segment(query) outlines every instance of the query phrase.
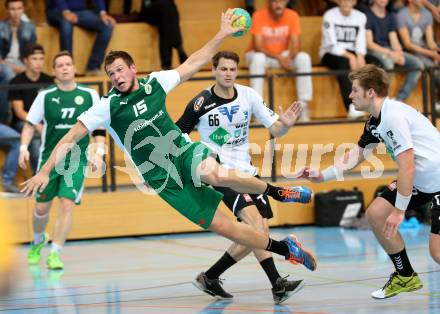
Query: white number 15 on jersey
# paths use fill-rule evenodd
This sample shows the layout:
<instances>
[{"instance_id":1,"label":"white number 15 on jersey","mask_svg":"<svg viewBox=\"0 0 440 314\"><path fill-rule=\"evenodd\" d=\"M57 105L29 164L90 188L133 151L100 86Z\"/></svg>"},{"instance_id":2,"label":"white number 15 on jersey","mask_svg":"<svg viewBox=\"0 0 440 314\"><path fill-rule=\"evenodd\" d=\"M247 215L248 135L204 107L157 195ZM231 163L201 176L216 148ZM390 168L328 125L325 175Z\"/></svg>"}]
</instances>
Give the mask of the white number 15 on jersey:
<instances>
[{"instance_id":1,"label":"white number 15 on jersey","mask_svg":"<svg viewBox=\"0 0 440 314\"><path fill-rule=\"evenodd\" d=\"M137 117L141 114L142 114L147 111L147 106L144 100L142 100L140 101L134 105L133 104L133 109L136 117Z\"/></svg>"}]
</instances>

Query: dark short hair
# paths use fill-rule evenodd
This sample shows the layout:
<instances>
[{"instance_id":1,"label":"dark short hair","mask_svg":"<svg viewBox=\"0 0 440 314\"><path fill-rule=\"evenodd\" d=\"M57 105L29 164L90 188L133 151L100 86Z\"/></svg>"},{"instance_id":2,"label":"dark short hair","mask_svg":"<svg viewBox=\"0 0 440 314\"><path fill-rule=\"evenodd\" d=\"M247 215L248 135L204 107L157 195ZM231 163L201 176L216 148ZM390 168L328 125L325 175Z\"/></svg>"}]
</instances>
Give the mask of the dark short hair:
<instances>
[{"instance_id":1,"label":"dark short hair","mask_svg":"<svg viewBox=\"0 0 440 314\"><path fill-rule=\"evenodd\" d=\"M5 3L5 7L8 8L9 3L16 2L22 2L24 5L24 0L6 0Z\"/></svg>"},{"instance_id":2,"label":"dark short hair","mask_svg":"<svg viewBox=\"0 0 440 314\"><path fill-rule=\"evenodd\" d=\"M238 66L240 58L239 57L235 52L229 51L219 51L214 55L212 59L212 63L214 68L218 68L217 67L221 58L228 59L235 61L237 64Z\"/></svg>"},{"instance_id":3,"label":"dark short hair","mask_svg":"<svg viewBox=\"0 0 440 314\"><path fill-rule=\"evenodd\" d=\"M133 59L127 52L123 51L110 51L106 56L104 62L104 68L105 70L107 66L111 64L117 59L121 58L126 64L126 65L130 67L134 63Z\"/></svg>"},{"instance_id":4,"label":"dark short hair","mask_svg":"<svg viewBox=\"0 0 440 314\"><path fill-rule=\"evenodd\" d=\"M72 54L69 52L65 50L62 50L64 51L60 51L57 55L54 56L52 64L53 68L55 68L56 60L61 57L64 56L69 56L72 60L72 61L74 60Z\"/></svg>"},{"instance_id":5,"label":"dark short hair","mask_svg":"<svg viewBox=\"0 0 440 314\"><path fill-rule=\"evenodd\" d=\"M360 86L366 90L373 89L379 97L386 97L388 94L389 84L390 86L389 78L387 74L383 69L376 66L372 64L368 64L357 70L353 71L349 73L349 78L351 82L358 80Z\"/></svg>"},{"instance_id":6,"label":"dark short hair","mask_svg":"<svg viewBox=\"0 0 440 314\"><path fill-rule=\"evenodd\" d=\"M26 45L21 56L22 59L29 57L31 55L39 53L44 55L44 50L43 46L37 43L31 43L27 45Z\"/></svg>"}]
</instances>

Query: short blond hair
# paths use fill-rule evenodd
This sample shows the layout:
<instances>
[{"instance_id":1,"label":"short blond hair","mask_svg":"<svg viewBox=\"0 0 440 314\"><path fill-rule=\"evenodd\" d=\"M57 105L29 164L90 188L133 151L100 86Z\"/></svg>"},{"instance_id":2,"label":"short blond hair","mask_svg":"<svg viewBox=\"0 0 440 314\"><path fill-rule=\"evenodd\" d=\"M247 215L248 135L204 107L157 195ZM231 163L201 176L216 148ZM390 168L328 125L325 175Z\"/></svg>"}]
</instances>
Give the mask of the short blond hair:
<instances>
[{"instance_id":1,"label":"short blond hair","mask_svg":"<svg viewBox=\"0 0 440 314\"><path fill-rule=\"evenodd\" d=\"M368 64L357 70L350 72L348 76L350 81L358 80L360 86L366 90L373 89L379 97L385 97L388 95L389 85L390 85L389 78L387 74L383 69L376 66L372 64Z\"/></svg>"}]
</instances>

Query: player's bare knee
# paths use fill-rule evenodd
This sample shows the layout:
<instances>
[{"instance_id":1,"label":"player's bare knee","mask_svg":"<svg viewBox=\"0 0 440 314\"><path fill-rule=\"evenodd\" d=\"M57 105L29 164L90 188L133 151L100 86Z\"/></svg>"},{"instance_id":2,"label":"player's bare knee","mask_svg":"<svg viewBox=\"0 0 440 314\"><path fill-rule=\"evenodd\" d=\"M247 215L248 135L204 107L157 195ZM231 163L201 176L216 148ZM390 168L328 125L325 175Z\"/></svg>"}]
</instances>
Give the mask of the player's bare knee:
<instances>
[{"instance_id":1,"label":"player's bare knee","mask_svg":"<svg viewBox=\"0 0 440 314\"><path fill-rule=\"evenodd\" d=\"M434 261L438 264L440 264L440 235L439 230L436 230L436 233L431 233L430 238L429 246L430 254Z\"/></svg>"},{"instance_id":2,"label":"player's bare knee","mask_svg":"<svg viewBox=\"0 0 440 314\"><path fill-rule=\"evenodd\" d=\"M236 261L239 261L246 256L251 252L251 251L252 250L247 247L237 243L234 243L233 245L229 247L227 251L230 256Z\"/></svg>"},{"instance_id":3,"label":"player's bare knee","mask_svg":"<svg viewBox=\"0 0 440 314\"><path fill-rule=\"evenodd\" d=\"M377 217L378 217L378 208L373 206L369 206L366 211L365 214L369 222L374 222Z\"/></svg>"},{"instance_id":4,"label":"player's bare knee","mask_svg":"<svg viewBox=\"0 0 440 314\"><path fill-rule=\"evenodd\" d=\"M37 216L42 217L48 215L50 210L50 204L44 203L37 203L35 207L34 212L36 215Z\"/></svg>"},{"instance_id":5,"label":"player's bare knee","mask_svg":"<svg viewBox=\"0 0 440 314\"><path fill-rule=\"evenodd\" d=\"M216 171L209 174L209 177L212 182L214 182L213 185L218 186L224 187L222 186L224 186L222 178L222 176L218 174L220 173Z\"/></svg>"},{"instance_id":6,"label":"player's bare knee","mask_svg":"<svg viewBox=\"0 0 440 314\"><path fill-rule=\"evenodd\" d=\"M269 235L269 230L268 226L264 224L262 228L262 232L266 235Z\"/></svg>"},{"instance_id":7,"label":"player's bare knee","mask_svg":"<svg viewBox=\"0 0 440 314\"><path fill-rule=\"evenodd\" d=\"M261 215L256 207L257 206L251 205L253 206L248 206L242 209L239 214L239 218L248 224L255 228L262 230L264 226L263 217L262 219Z\"/></svg>"},{"instance_id":8,"label":"player's bare knee","mask_svg":"<svg viewBox=\"0 0 440 314\"><path fill-rule=\"evenodd\" d=\"M433 250L435 249L430 249L430 254L434 261L438 264L440 264L440 251L439 249Z\"/></svg>"},{"instance_id":9,"label":"player's bare knee","mask_svg":"<svg viewBox=\"0 0 440 314\"><path fill-rule=\"evenodd\" d=\"M216 183L215 186L225 187L229 187L234 183L232 182L236 181L235 177L230 175L229 171L218 171L214 173L213 174L212 176Z\"/></svg>"},{"instance_id":10,"label":"player's bare knee","mask_svg":"<svg viewBox=\"0 0 440 314\"><path fill-rule=\"evenodd\" d=\"M204 182L211 185L216 186L220 186L219 183L219 178L223 172L222 167L218 164L216 160L211 157L208 157L208 158L201 162L197 168L196 172L198 177Z\"/></svg>"},{"instance_id":11,"label":"player's bare knee","mask_svg":"<svg viewBox=\"0 0 440 314\"><path fill-rule=\"evenodd\" d=\"M389 211L393 208L392 205L388 204L386 200L380 198L376 198L367 209L366 212L366 216L368 221L370 225L374 225L381 224L385 221L389 214Z\"/></svg>"},{"instance_id":12,"label":"player's bare knee","mask_svg":"<svg viewBox=\"0 0 440 314\"><path fill-rule=\"evenodd\" d=\"M36 207L34 211L36 215L37 216L42 217L48 215L49 211L49 208L40 207Z\"/></svg>"},{"instance_id":13,"label":"player's bare knee","mask_svg":"<svg viewBox=\"0 0 440 314\"><path fill-rule=\"evenodd\" d=\"M73 210L75 204L74 203L72 200L64 198L63 197L60 201L61 204L60 209L62 214L71 214Z\"/></svg>"},{"instance_id":14,"label":"player's bare knee","mask_svg":"<svg viewBox=\"0 0 440 314\"><path fill-rule=\"evenodd\" d=\"M225 236L228 234L228 230L231 223L231 222L221 216L216 216L212 221L208 229L220 235Z\"/></svg>"},{"instance_id":15,"label":"player's bare knee","mask_svg":"<svg viewBox=\"0 0 440 314\"><path fill-rule=\"evenodd\" d=\"M214 186L224 187L229 185L229 179L227 175L227 171L221 171L221 169L216 169L218 170L213 171L203 174L202 179L204 182L210 184Z\"/></svg>"},{"instance_id":16,"label":"player's bare knee","mask_svg":"<svg viewBox=\"0 0 440 314\"><path fill-rule=\"evenodd\" d=\"M212 224L211 223L210 230L211 230L218 234L222 236L228 236L228 228L227 228L225 223L221 222L218 223Z\"/></svg>"},{"instance_id":17,"label":"player's bare knee","mask_svg":"<svg viewBox=\"0 0 440 314\"><path fill-rule=\"evenodd\" d=\"M261 216L259 216L256 220L254 226L254 227L258 232L266 234L269 232L266 229L265 225Z\"/></svg>"}]
</instances>

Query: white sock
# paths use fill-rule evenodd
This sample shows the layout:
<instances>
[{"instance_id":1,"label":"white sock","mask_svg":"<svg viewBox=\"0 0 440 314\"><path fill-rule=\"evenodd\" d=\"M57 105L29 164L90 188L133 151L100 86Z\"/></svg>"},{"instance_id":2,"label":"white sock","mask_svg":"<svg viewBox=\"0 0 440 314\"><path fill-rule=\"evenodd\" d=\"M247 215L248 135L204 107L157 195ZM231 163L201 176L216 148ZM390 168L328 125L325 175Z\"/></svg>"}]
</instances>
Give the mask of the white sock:
<instances>
[{"instance_id":1,"label":"white sock","mask_svg":"<svg viewBox=\"0 0 440 314\"><path fill-rule=\"evenodd\" d=\"M49 213L43 214L45 215L40 215L35 211L34 210L33 214L35 217L40 219L43 218L47 217Z\"/></svg>"},{"instance_id":2,"label":"white sock","mask_svg":"<svg viewBox=\"0 0 440 314\"><path fill-rule=\"evenodd\" d=\"M52 241L51 248L51 252L61 253L59 252L61 251L63 247L62 246L57 244L53 242Z\"/></svg>"},{"instance_id":3,"label":"white sock","mask_svg":"<svg viewBox=\"0 0 440 314\"><path fill-rule=\"evenodd\" d=\"M34 233L34 239L33 243L36 245L42 243L44 239L44 232L40 233Z\"/></svg>"},{"instance_id":4,"label":"white sock","mask_svg":"<svg viewBox=\"0 0 440 314\"><path fill-rule=\"evenodd\" d=\"M44 239L44 231L40 233L38 233L34 232L34 239L33 243L36 245L42 243ZM41 219L47 217L48 215L48 213L44 215L40 215L34 210L33 214L37 219Z\"/></svg>"}]
</instances>

